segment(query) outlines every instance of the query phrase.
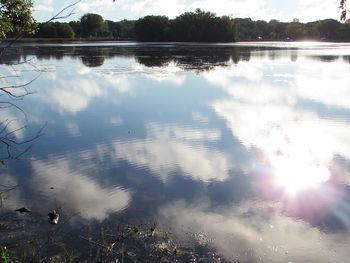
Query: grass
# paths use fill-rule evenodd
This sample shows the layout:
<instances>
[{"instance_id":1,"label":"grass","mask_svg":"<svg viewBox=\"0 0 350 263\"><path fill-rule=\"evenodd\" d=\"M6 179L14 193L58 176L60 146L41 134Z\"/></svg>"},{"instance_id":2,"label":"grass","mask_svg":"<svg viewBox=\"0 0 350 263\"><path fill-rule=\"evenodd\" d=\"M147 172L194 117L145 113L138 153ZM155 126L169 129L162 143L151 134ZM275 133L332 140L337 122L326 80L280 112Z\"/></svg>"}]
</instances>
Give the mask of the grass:
<instances>
[{"instance_id":1,"label":"grass","mask_svg":"<svg viewBox=\"0 0 350 263\"><path fill-rule=\"evenodd\" d=\"M158 227L156 223L134 224L129 224L118 222L107 225L94 222L90 225L82 225L78 231L74 230L69 223L70 217L62 216L62 220L58 226L50 226L46 220L42 219L36 221L30 216L26 217L20 216L20 222L16 222L16 216L0 220L7 228L0 228L0 263L17 262L60 262L64 263L83 262L171 262L198 262L199 259L205 262L225 262L209 244L198 243L194 237L185 242L176 239L175 234L165 229ZM31 227L34 223L37 227Z\"/></svg>"},{"instance_id":2,"label":"grass","mask_svg":"<svg viewBox=\"0 0 350 263\"><path fill-rule=\"evenodd\" d=\"M3 263L8 263L9 261L9 252L7 248L6 247L2 247L1 250L1 260L0 262Z\"/></svg>"}]
</instances>

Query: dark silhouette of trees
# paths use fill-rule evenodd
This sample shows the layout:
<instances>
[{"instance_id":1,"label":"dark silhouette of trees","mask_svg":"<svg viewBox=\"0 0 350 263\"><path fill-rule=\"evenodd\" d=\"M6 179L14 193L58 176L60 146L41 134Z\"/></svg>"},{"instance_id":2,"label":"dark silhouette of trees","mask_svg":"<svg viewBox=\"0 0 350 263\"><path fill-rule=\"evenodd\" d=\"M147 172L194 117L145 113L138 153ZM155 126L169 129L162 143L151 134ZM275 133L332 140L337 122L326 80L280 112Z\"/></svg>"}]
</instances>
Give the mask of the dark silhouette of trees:
<instances>
[{"instance_id":1,"label":"dark silhouette of trees","mask_svg":"<svg viewBox=\"0 0 350 263\"><path fill-rule=\"evenodd\" d=\"M232 42L236 40L237 35L236 22L228 16L218 17L214 14L210 12L206 12L198 9L194 12L187 12L175 18L173 22L173 36L176 41L201 42Z\"/></svg>"},{"instance_id":2,"label":"dark silhouette of trees","mask_svg":"<svg viewBox=\"0 0 350 263\"><path fill-rule=\"evenodd\" d=\"M45 24L39 25L39 29L35 36L39 38L57 38L57 31L55 26L51 23L47 24Z\"/></svg>"},{"instance_id":3,"label":"dark silhouette of trees","mask_svg":"<svg viewBox=\"0 0 350 263\"><path fill-rule=\"evenodd\" d=\"M62 38L70 39L74 39L75 35L75 34L73 30L69 24L65 23L55 23L57 33L57 37Z\"/></svg>"},{"instance_id":4,"label":"dark silhouette of trees","mask_svg":"<svg viewBox=\"0 0 350 263\"><path fill-rule=\"evenodd\" d=\"M35 36L39 38L59 38L70 39L74 39L75 35L75 33L70 25L71 24L64 23L60 23L56 22L54 23L44 23L39 25L39 29Z\"/></svg>"},{"instance_id":5,"label":"dark silhouette of trees","mask_svg":"<svg viewBox=\"0 0 350 263\"><path fill-rule=\"evenodd\" d=\"M158 42L167 41L190 42L231 42L236 40L237 30L235 21L231 18L226 16L218 17L215 14L198 9L194 12L187 12L177 17L173 20L169 20L167 17L161 16L147 16L138 20L135 25L135 31L137 40L142 41L149 41Z\"/></svg>"},{"instance_id":6,"label":"dark silhouette of trees","mask_svg":"<svg viewBox=\"0 0 350 263\"><path fill-rule=\"evenodd\" d=\"M139 19L135 24L135 31L137 38L137 40L142 41L148 41L148 42L152 41L157 42L168 41L171 39L170 30L171 32L171 27L170 22L168 18L164 16L146 16L146 17Z\"/></svg>"},{"instance_id":7,"label":"dark silhouette of trees","mask_svg":"<svg viewBox=\"0 0 350 263\"><path fill-rule=\"evenodd\" d=\"M108 26L108 25L101 16L97 14L93 14L89 13L82 16L80 20L81 31L81 35L84 37L92 37L107 36L109 35Z\"/></svg>"},{"instance_id":8,"label":"dark silhouette of trees","mask_svg":"<svg viewBox=\"0 0 350 263\"><path fill-rule=\"evenodd\" d=\"M339 41L350 41L350 25L341 23L337 20L329 19L306 23L295 22L287 23L276 20L272 20L268 22L262 21L254 21L250 19L245 19L237 18L236 20L238 24L239 40L283 40L316 40Z\"/></svg>"}]
</instances>

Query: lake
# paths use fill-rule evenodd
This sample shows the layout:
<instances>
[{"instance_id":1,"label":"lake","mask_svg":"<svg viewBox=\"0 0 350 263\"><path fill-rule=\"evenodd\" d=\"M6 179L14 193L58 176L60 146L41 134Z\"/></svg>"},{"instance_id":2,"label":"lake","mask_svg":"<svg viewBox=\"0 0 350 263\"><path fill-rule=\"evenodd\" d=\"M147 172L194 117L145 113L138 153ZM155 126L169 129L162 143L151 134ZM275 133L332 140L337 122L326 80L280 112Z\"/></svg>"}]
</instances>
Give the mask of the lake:
<instances>
[{"instance_id":1,"label":"lake","mask_svg":"<svg viewBox=\"0 0 350 263\"><path fill-rule=\"evenodd\" d=\"M29 142L10 147L11 156L22 160L6 160L1 171L0 186L19 186L2 195L1 216L10 218L17 226L15 233L25 233L29 236L55 231L47 222L47 213L55 209L60 213L62 233L60 241L84 250L87 243L80 238L89 231L98 236L102 229L115 228L121 222L129 224L147 224L154 221L157 228L166 231L188 247L196 243L214 250L221 258L206 258L206 262L310 262L346 262L350 255L350 95L350 44L300 42L274 43L198 44L180 44L176 43L150 44L104 42L99 43L47 44L20 44L9 50L1 59L1 87L28 83L25 90L20 87L12 90L16 94L30 93L17 101L2 95L2 102L9 101L18 107L1 107L2 135L16 142ZM0 245L11 247L10 231L3 231ZM19 207L28 207L32 212L28 214L13 213ZM1 152L3 159L9 154L6 145L2 144Z\"/></svg>"}]
</instances>

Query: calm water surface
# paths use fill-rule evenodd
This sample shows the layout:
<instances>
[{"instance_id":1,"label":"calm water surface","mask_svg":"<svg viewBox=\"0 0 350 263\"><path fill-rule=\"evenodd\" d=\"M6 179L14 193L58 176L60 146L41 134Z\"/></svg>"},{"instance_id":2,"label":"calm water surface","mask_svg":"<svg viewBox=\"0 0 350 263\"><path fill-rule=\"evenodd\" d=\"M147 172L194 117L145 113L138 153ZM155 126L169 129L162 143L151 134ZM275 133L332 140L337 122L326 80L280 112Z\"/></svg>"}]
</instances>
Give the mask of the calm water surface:
<instances>
[{"instance_id":1,"label":"calm water surface","mask_svg":"<svg viewBox=\"0 0 350 263\"><path fill-rule=\"evenodd\" d=\"M26 82L40 75L28 88L33 94L15 103L27 113L27 122L21 112L13 108L0 110L0 120L15 120L7 130L28 126L15 133L16 139L31 138L45 123L44 136L34 141L32 149L26 154L34 160L9 162L1 173L0 184L20 184L19 188L11 193L3 203L2 214L23 206L29 207L35 216L45 215L55 207L68 215L75 215L72 224L73 229L88 223L103 224L121 220L139 222L154 220L160 225L183 237L190 233L203 233L225 258L242 262L346 262L350 256L350 192L350 44L273 43L222 45L148 45L107 43L99 46L92 44L63 45L19 46L4 58L1 67L2 75L18 73L17 81ZM37 67L17 63L27 58Z\"/></svg>"}]
</instances>

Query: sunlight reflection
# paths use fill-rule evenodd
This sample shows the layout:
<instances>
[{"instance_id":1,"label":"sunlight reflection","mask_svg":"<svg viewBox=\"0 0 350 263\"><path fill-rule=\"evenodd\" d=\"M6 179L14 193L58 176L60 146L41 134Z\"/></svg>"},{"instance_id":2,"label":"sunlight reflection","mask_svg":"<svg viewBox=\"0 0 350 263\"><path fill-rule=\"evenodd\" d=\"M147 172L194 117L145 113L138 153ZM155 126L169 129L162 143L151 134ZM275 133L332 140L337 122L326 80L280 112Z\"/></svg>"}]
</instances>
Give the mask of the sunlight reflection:
<instances>
[{"instance_id":1,"label":"sunlight reflection","mask_svg":"<svg viewBox=\"0 0 350 263\"><path fill-rule=\"evenodd\" d=\"M323 118L321 114L324 110L331 111L330 107L347 109L345 101L349 96L349 92L346 88L348 80L343 77L348 66L339 62L316 65L322 69L322 83L317 81L316 74L309 65L299 61L293 65L297 73L295 79L289 79L283 87L272 78L268 82L265 76L270 76L269 68L260 61L261 65L255 66L260 73L256 75L259 79L251 79L251 70L240 76L245 80L237 85L236 77L232 70L219 68L210 74L204 75L208 81L221 87L229 94L230 98L216 101L213 105L214 109L218 115L225 119L232 132L249 151L257 150L261 155L251 169L255 170L254 165L262 165L269 168L269 176L273 177L275 187L282 188L291 197L302 191L317 187L326 182L332 177L332 159L338 154L350 160L349 144L350 140L348 132L350 125L346 120L327 118ZM318 102L319 107L311 111L307 105ZM239 63L234 70L240 72L238 68L245 63ZM259 86L255 85L257 81L262 82ZM332 86L333 80L338 80ZM341 94L341 96L334 96L334 94ZM335 67L344 69L335 70ZM283 74L279 78L284 79Z\"/></svg>"},{"instance_id":2,"label":"sunlight reflection","mask_svg":"<svg viewBox=\"0 0 350 263\"><path fill-rule=\"evenodd\" d=\"M305 160L298 158L293 159L286 159L278 160L275 164L274 174L277 186L280 186L286 190L288 194L294 195L298 192L307 188L311 187L315 187L321 183L326 181L330 178L330 174L327 168L318 165Z\"/></svg>"}]
</instances>

